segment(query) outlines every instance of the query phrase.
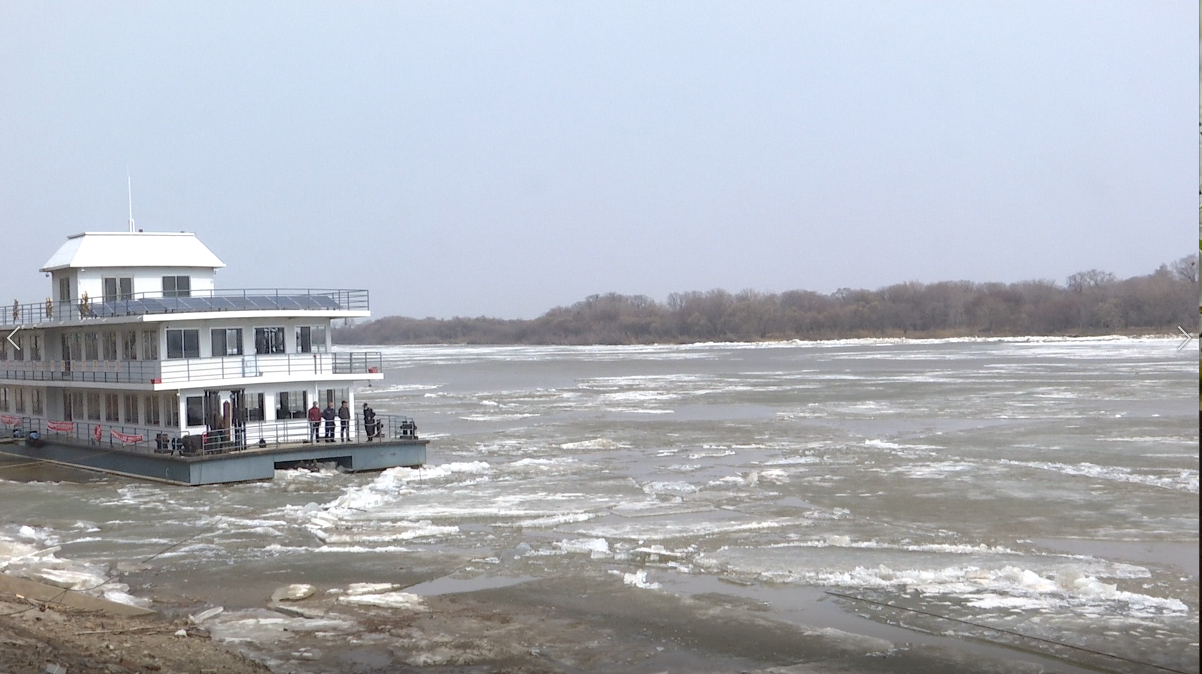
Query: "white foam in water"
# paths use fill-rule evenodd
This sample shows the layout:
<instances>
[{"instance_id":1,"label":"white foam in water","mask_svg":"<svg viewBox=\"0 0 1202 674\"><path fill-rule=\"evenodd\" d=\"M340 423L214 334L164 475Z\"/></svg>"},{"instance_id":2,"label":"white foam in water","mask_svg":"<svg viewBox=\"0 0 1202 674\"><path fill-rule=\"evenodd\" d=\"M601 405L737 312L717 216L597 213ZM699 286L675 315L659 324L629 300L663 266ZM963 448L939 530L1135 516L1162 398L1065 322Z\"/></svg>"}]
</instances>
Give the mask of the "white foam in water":
<instances>
[{"instance_id":1,"label":"white foam in water","mask_svg":"<svg viewBox=\"0 0 1202 674\"><path fill-rule=\"evenodd\" d=\"M560 448L570 450L588 450L592 449L599 450L608 450L619 449L629 447L629 445L617 442L608 438L598 438L596 439L574 442L560 444Z\"/></svg>"},{"instance_id":2,"label":"white foam in water","mask_svg":"<svg viewBox=\"0 0 1202 674\"><path fill-rule=\"evenodd\" d=\"M1125 467L1096 465L1091 463L1069 464L1049 462L1018 461L1003 459L998 462L1007 465L1015 465L1052 471L1072 476L1080 476L1098 479L1127 482L1178 490L1196 494L1199 493L1199 474L1197 470L1184 469L1171 476L1161 476L1136 473Z\"/></svg>"}]
</instances>

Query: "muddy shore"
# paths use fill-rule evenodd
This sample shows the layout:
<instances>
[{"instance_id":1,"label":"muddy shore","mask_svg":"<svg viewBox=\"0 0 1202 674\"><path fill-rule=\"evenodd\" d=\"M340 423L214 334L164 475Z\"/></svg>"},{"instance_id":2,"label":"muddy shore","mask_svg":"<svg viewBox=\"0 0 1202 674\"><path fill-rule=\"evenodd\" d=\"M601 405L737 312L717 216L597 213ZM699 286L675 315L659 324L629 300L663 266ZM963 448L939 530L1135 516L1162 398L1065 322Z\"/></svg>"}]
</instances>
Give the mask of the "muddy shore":
<instances>
[{"instance_id":1,"label":"muddy shore","mask_svg":"<svg viewBox=\"0 0 1202 674\"><path fill-rule=\"evenodd\" d=\"M790 624L764 618L755 608L727 597L682 600L651 593L634 597L600 577L587 594L553 582L418 598L403 606L348 602L344 593L317 590L301 600L267 601L264 605L226 606L219 615L195 622L202 605L196 598L167 589L156 598L154 615L122 616L36 601L10 593L0 593L0 672L91 672L122 674L129 672L223 673L302 672L420 672L490 674L717 672L804 674L820 672L997 672L1080 671L1068 665L1063 668L961 648L891 641L827 628Z\"/></svg>"}]
</instances>

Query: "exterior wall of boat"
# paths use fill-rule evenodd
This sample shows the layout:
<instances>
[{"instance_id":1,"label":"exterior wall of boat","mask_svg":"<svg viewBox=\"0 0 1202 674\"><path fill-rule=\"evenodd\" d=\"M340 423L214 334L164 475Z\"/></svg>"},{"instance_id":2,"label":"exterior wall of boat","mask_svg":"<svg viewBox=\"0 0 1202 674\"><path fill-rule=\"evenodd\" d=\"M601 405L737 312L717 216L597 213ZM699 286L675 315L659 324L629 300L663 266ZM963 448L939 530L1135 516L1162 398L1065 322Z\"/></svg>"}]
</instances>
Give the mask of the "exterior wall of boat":
<instances>
[{"instance_id":1,"label":"exterior wall of boat","mask_svg":"<svg viewBox=\"0 0 1202 674\"><path fill-rule=\"evenodd\" d=\"M377 443L316 445L272 450L256 450L205 457L182 457L129 452L118 450L99 450L47 441L40 447L31 447L25 444L1 444L0 452L25 458L50 461L90 470L186 485L216 484L271 479L277 465L293 465L311 462L336 462L349 471L368 471L399 467L417 467L425 464L427 440L390 440Z\"/></svg>"}]
</instances>

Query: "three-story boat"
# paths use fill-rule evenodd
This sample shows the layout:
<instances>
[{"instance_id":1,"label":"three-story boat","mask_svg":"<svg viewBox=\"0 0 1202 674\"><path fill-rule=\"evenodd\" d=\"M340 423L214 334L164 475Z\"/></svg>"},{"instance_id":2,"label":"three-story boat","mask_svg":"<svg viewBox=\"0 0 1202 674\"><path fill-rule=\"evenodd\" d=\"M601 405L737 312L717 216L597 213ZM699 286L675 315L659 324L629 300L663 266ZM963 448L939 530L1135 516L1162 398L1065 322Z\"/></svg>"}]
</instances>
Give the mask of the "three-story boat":
<instances>
[{"instance_id":1,"label":"three-story boat","mask_svg":"<svg viewBox=\"0 0 1202 674\"><path fill-rule=\"evenodd\" d=\"M40 270L50 277L52 294L44 302L15 303L0 315L0 418L8 438L0 444L1 453L137 477L190 485L270 479L276 469L330 462L352 471L423 465L428 441L418 437L412 418L380 415L356 406L354 385L384 379L381 353L334 351L330 340L333 321L370 316L367 290L293 289L217 289L216 274L225 265L193 233L131 232L86 232L69 237ZM326 418L314 426L308 415L315 404L320 412L334 408L334 437L328 437Z\"/></svg>"}]
</instances>

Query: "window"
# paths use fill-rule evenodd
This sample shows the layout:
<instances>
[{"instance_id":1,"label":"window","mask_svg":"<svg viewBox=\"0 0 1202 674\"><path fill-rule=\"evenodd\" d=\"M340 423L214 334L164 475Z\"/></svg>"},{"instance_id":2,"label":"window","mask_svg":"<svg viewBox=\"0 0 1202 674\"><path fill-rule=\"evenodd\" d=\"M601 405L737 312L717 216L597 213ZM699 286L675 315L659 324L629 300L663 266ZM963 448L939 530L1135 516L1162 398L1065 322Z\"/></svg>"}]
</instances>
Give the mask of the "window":
<instances>
[{"instance_id":1,"label":"window","mask_svg":"<svg viewBox=\"0 0 1202 674\"><path fill-rule=\"evenodd\" d=\"M111 277L102 278L103 284L103 301L107 303L114 302L118 300L131 300L133 296L133 285L132 278L126 277L115 278Z\"/></svg>"},{"instance_id":2,"label":"window","mask_svg":"<svg viewBox=\"0 0 1202 674\"><path fill-rule=\"evenodd\" d=\"M280 354L285 352L284 341L284 328L280 327L273 327L271 328L255 328L255 350L256 354Z\"/></svg>"},{"instance_id":3,"label":"window","mask_svg":"<svg viewBox=\"0 0 1202 674\"><path fill-rule=\"evenodd\" d=\"M99 421L101 418L101 398L99 392L88 392L86 397L87 411L87 418L90 420Z\"/></svg>"},{"instance_id":4,"label":"window","mask_svg":"<svg viewBox=\"0 0 1202 674\"><path fill-rule=\"evenodd\" d=\"M238 328L229 329L225 328L217 328L211 330L211 339L212 353L213 357L242 355L242 330Z\"/></svg>"},{"instance_id":5,"label":"window","mask_svg":"<svg viewBox=\"0 0 1202 674\"><path fill-rule=\"evenodd\" d=\"M348 389L343 388L337 389L329 389L319 390L322 406L332 403L336 409L340 408L341 402L349 400Z\"/></svg>"},{"instance_id":6,"label":"window","mask_svg":"<svg viewBox=\"0 0 1202 674\"><path fill-rule=\"evenodd\" d=\"M109 331L102 333L102 352L103 360L108 361L113 361L117 360L117 333Z\"/></svg>"},{"instance_id":7,"label":"window","mask_svg":"<svg viewBox=\"0 0 1202 674\"><path fill-rule=\"evenodd\" d=\"M19 414L22 414L26 412L26 404L25 389L20 387L14 388L14 411Z\"/></svg>"},{"instance_id":8,"label":"window","mask_svg":"<svg viewBox=\"0 0 1202 674\"><path fill-rule=\"evenodd\" d=\"M167 359L192 358L199 358L199 331L195 329L189 330L169 330L167 332Z\"/></svg>"},{"instance_id":9,"label":"window","mask_svg":"<svg viewBox=\"0 0 1202 674\"><path fill-rule=\"evenodd\" d=\"M31 413L34 415L40 415L44 414L44 408L42 396L42 391L39 389L34 389L32 395L32 408Z\"/></svg>"},{"instance_id":10,"label":"window","mask_svg":"<svg viewBox=\"0 0 1202 674\"><path fill-rule=\"evenodd\" d=\"M156 331L142 331L142 356L143 360L159 360L159 339Z\"/></svg>"},{"instance_id":11,"label":"window","mask_svg":"<svg viewBox=\"0 0 1202 674\"><path fill-rule=\"evenodd\" d=\"M41 351L41 344L40 335L36 334L31 335L30 344L30 361L40 361L42 356Z\"/></svg>"},{"instance_id":12,"label":"window","mask_svg":"<svg viewBox=\"0 0 1202 674\"><path fill-rule=\"evenodd\" d=\"M161 422L160 409L160 401L158 396L152 395L148 395L144 397L145 411L145 423L148 425L158 426Z\"/></svg>"},{"instance_id":13,"label":"window","mask_svg":"<svg viewBox=\"0 0 1202 674\"><path fill-rule=\"evenodd\" d=\"M71 299L70 284L70 278L59 278L59 301L65 303L69 303Z\"/></svg>"},{"instance_id":14,"label":"window","mask_svg":"<svg viewBox=\"0 0 1202 674\"><path fill-rule=\"evenodd\" d=\"M9 411L10 388L6 387L0 387L0 411L7 412Z\"/></svg>"},{"instance_id":15,"label":"window","mask_svg":"<svg viewBox=\"0 0 1202 674\"><path fill-rule=\"evenodd\" d=\"M105 393L105 421L111 422L115 422L119 421L119 410L118 406L119 398L117 393Z\"/></svg>"},{"instance_id":16,"label":"window","mask_svg":"<svg viewBox=\"0 0 1202 674\"><path fill-rule=\"evenodd\" d=\"M24 361L23 336L19 335L8 336L7 339L12 341L13 345L13 360L18 361Z\"/></svg>"},{"instance_id":17,"label":"window","mask_svg":"<svg viewBox=\"0 0 1202 674\"><path fill-rule=\"evenodd\" d=\"M74 420L74 413L76 409L82 409L82 395L79 393L75 393L65 390L63 392L63 420L70 421ZM78 400L78 406L75 404Z\"/></svg>"},{"instance_id":18,"label":"window","mask_svg":"<svg viewBox=\"0 0 1202 674\"><path fill-rule=\"evenodd\" d=\"M139 396L135 394L124 394L125 412L124 421L128 424L139 424Z\"/></svg>"},{"instance_id":19,"label":"window","mask_svg":"<svg viewBox=\"0 0 1202 674\"><path fill-rule=\"evenodd\" d=\"M122 356L123 360L130 361L137 360L138 356L137 351L137 331L132 330L122 331Z\"/></svg>"},{"instance_id":20,"label":"window","mask_svg":"<svg viewBox=\"0 0 1202 674\"><path fill-rule=\"evenodd\" d=\"M299 391L278 392L277 397L278 405L276 419L306 418L307 412L307 393Z\"/></svg>"},{"instance_id":21,"label":"window","mask_svg":"<svg viewBox=\"0 0 1202 674\"><path fill-rule=\"evenodd\" d=\"M0 362L7 361L8 359L8 351L7 340L0 340Z\"/></svg>"},{"instance_id":22,"label":"window","mask_svg":"<svg viewBox=\"0 0 1202 674\"><path fill-rule=\"evenodd\" d=\"M297 352L301 353L326 352L326 326L322 325L317 326L297 326L295 329L295 335L297 348Z\"/></svg>"},{"instance_id":23,"label":"window","mask_svg":"<svg viewBox=\"0 0 1202 674\"><path fill-rule=\"evenodd\" d=\"M253 394L246 396L247 414L247 421L264 421L265 397L263 393Z\"/></svg>"},{"instance_id":24,"label":"window","mask_svg":"<svg viewBox=\"0 0 1202 674\"><path fill-rule=\"evenodd\" d=\"M82 337L80 333L73 333L69 335L69 360L81 360L83 355L82 342Z\"/></svg>"},{"instance_id":25,"label":"window","mask_svg":"<svg viewBox=\"0 0 1202 674\"><path fill-rule=\"evenodd\" d=\"M163 297L190 297L190 276L162 276L162 291Z\"/></svg>"},{"instance_id":26,"label":"window","mask_svg":"<svg viewBox=\"0 0 1202 674\"><path fill-rule=\"evenodd\" d=\"M84 359L90 361L99 360L98 341L98 334L95 332L88 332L83 335L84 341Z\"/></svg>"},{"instance_id":27,"label":"window","mask_svg":"<svg viewBox=\"0 0 1202 674\"><path fill-rule=\"evenodd\" d=\"M203 396L190 396L185 398L186 414L186 425L190 427L195 426L201 426L205 425L203 411Z\"/></svg>"},{"instance_id":28,"label":"window","mask_svg":"<svg viewBox=\"0 0 1202 674\"><path fill-rule=\"evenodd\" d=\"M180 424L179 413L179 399L178 394L168 394L165 399L165 403L164 414L167 426L174 428L178 428Z\"/></svg>"}]
</instances>

